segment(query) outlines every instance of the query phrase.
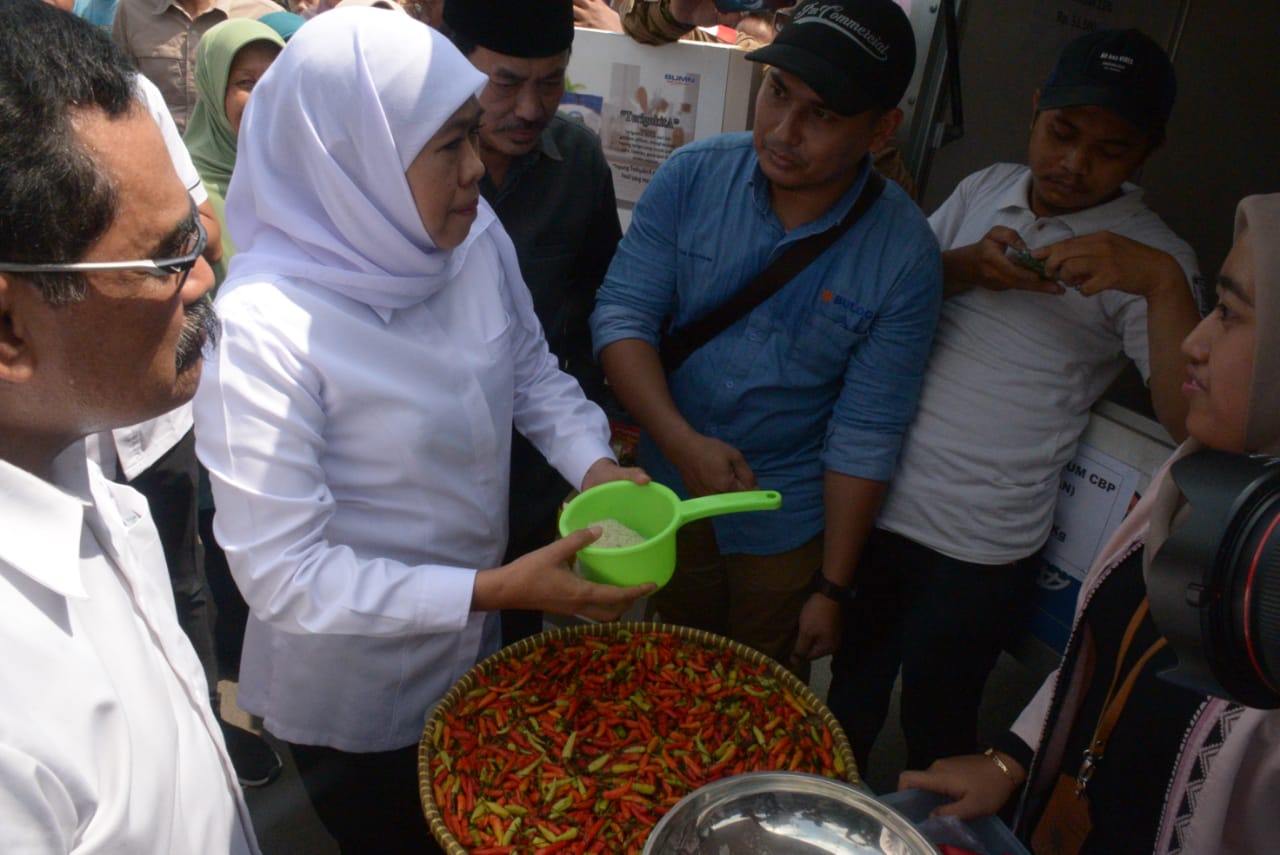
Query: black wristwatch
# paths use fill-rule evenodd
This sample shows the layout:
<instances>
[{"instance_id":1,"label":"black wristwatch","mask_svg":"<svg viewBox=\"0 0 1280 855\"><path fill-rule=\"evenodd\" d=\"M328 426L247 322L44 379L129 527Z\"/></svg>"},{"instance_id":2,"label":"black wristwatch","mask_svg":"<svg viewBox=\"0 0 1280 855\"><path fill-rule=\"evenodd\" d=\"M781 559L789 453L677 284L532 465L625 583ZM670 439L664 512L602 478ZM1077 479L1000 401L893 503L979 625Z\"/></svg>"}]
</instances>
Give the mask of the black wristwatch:
<instances>
[{"instance_id":1,"label":"black wristwatch","mask_svg":"<svg viewBox=\"0 0 1280 855\"><path fill-rule=\"evenodd\" d=\"M832 582L819 570L813 577L811 588L812 593L819 594L840 604L844 604L848 599L853 589L852 585L841 586Z\"/></svg>"}]
</instances>

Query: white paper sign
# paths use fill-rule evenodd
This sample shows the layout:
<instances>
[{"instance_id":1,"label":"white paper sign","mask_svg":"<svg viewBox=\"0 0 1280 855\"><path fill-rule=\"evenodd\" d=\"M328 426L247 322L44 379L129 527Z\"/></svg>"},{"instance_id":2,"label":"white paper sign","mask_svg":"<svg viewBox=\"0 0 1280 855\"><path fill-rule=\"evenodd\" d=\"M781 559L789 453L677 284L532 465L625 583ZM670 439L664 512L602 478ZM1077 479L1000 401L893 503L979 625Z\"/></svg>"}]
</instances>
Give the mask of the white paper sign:
<instances>
[{"instance_id":1,"label":"white paper sign","mask_svg":"<svg viewBox=\"0 0 1280 855\"><path fill-rule=\"evenodd\" d=\"M1058 501L1052 531L1045 549L1046 563L1057 567L1077 580L1083 580L1089 568L1105 541L1126 515L1141 478L1141 472L1128 464L1081 442L1076 456L1063 470L1060 481Z\"/></svg>"},{"instance_id":2,"label":"white paper sign","mask_svg":"<svg viewBox=\"0 0 1280 855\"><path fill-rule=\"evenodd\" d=\"M634 64L616 62L612 64L610 92L604 103L601 137L606 158L613 168L618 199L636 201L656 170L674 150L693 139L695 131L700 74L696 72L649 68Z\"/></svg>"},{"instance_id":3,"label":"white paper sign","mask_svg":"<svg viewBox=\"0 0 1280 855\"><path fill-rule=\"evenodd\" d=\"M759 65L746 60L744 52L730 46L682 41L659 47L639 44L624 34L577 29L568 71L569 87L560 111L582 121L600 135L606 158L612 168L616 195L620 206L629 208L640 196L658 166L679 146L726 131L745 130L755 82L759 79Z\"/></svg>"}]
</instances>

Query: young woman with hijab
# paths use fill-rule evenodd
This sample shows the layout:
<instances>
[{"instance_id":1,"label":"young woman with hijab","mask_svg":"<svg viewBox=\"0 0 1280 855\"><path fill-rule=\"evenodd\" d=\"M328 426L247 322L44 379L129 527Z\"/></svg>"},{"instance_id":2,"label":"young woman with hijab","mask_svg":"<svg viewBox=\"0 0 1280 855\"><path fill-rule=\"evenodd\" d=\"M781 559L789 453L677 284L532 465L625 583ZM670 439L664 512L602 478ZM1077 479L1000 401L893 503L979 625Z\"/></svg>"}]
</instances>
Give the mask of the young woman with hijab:
<instances>
[{"instance_id":1,"label":"young woman with hijab","mask_svg":"<svg viewBox=\"0 0 1280 855\"><path fill-rule=\"evenodd\" d=\"M221 225L223 255L214 272L218 281L222 280L235 248L226 226L225 198L236 160L238 135L242 116L253 88L284 47L284 39L273 29L257 20L233 19L214 25L201 39L198 46L195 71L197 98L183 138L208 193L210 201Z\"/></svg>"},{"instance_id":2,"label":"young woman with hijab","mask_svg":"<svg viewBox=\"0 0 1280 855\"><path fill-rule=\"evenodd\" d=\"M1128 853L1255 853L1275 850L1280 799L1280 711L1262 711L1177 686L1157 676L1175 660L1145 605L1152 558L1173 528L1183 499L1165 464L1142 499L1101 552L1083 586L1072 635L1062 662L996 749L980 755L942 759L923 772L904 772L899 787L929 789L957 799L937 811L966 818L998 812L1021 789L1015 828L1039 855L1063 852ZM1245 198L1237 209L1235 242L1218 279L1218 304L1182 345L1190 361L1184 393L1189 398L1188 439L1174 454L1169 463L1202 448L1280 455L1280 287L1280 194ZM1076 790L1085 749L1093 749L1085 788Z\"/></svg>"},{"instance_id":3,"label":"young woman with hijab","mask_svg":"<svg viewBox=\"0 0 1280 855\"><path fill-rule=\"evenodd\" d=\"M608 421L549 353L511 242L477 188L483 168L474 146L481 109L475 97L488 79L436 32L406 17L371 9L341 9L308 21L260 82L246 112L227 206L229 227L239 249L217 301L224 327L218 350L207 363L196 401L198 453L210 472L217 509L214 529L252 611L241 665L239 703L290 745L316 811L347 853L423 851L430 839L416 793L416 747L427 711L478 659L499 647L498 609L514 606L608 620L653 588L596 586L573 574L568 563L600 530L584 530L503 566L511 430L514 423L570 482L584 489L612 479L649 480L641 471L619 468L610 451Z\"/></svg>"}]
</instances>

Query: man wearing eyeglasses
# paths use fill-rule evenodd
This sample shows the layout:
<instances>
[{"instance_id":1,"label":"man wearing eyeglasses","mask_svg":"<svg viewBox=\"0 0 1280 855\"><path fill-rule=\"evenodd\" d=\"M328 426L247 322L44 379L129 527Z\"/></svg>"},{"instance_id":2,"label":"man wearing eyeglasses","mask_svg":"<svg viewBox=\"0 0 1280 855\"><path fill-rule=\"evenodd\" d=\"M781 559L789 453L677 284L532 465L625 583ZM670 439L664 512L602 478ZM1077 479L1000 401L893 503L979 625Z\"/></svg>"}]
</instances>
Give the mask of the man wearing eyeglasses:
<instances>
[{"instance_id":1,"label":"man wearing eyeglasses","mask_svg":"<svg viewBox=\"0 0 1280 855\"><path fill-rule=\"evenodd\" d=\"M210 685L212 705L216 713L220 708L217 689L219 664L215 641L215 606L203 563L204 546L198 535L198 499L199 467L195 456L192 409L188 402L153 419L92 435L86 439L87 454L109 477L132 486L146 497L164 550L180 624L198 653ZM208 234L201 256L213 265L222 255L220 226L199 176L159 89L140 73L136 73L137 97L158 124L171 160L194 203ZM242 786L261 786L271 782L283 767L279 757L261 736L227 722L219 713L220 724ZM214 273L210 266L198 261L191 274L213 283ZM81 15L95 24L93 16Z\"/></svg>"},{"instance_id":2,"label":"man wearing eyeglasses","mask_svg":"<svg viewBox=\"0 0 1280 855\"><path fill-rule=\"evenodd\" d=\"M0 852L258 852L245 807L212 710L201 666L176 620L164 560L145 500L131 489L110 483L87 459L83 439L90 433L155 417L189 400L200 378L202 348L216 328L202 282L188 276L207 238L191 201L172 168L157 125L138 102L128 61L95 27L35 0L8 0L0 6L0 148L0 614L0 678L7 702L0 706Z\"/></svg>"},{"instance_id":3,"label":"man wearing eyeglasses","mask_svg":"<svg viewBox=\"0 0 1280 855\"><path fill-rule=\"evenodd\" d=\"M199 465L196 457L191 403L185 403L153 419L92 435L85 441L91 459L98 463L109 478L128 484L145 496L161 539L180 624L198 654L210 685L211 699L242 786L262 786L272 782L283 766L277 754L261 736L233 725L221 717L217 687L220 672L219 649L215 642L216 607L204 564L205 544L199 539ZM143 75L136 73L137 97L159 126L169 157L210 234L202 252L204 260L215 264L221 256L220 227L198 173L158 89ZM190 274L212 284L215 276L210 266L199 260Z\"/></svg>"}]
</instances>

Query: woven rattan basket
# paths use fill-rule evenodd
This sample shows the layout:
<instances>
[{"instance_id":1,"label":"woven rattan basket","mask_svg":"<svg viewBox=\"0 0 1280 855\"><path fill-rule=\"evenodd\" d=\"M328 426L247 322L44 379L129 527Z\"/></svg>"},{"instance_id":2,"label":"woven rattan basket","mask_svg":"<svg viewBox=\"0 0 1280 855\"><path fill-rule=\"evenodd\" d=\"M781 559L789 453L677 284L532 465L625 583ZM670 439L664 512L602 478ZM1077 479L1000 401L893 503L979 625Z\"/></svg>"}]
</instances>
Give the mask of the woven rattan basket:
<instances>
[{"instance_id":1,"label":"woven rattan basket","mask_svg":"<svg viewBox=\"0 0 1280 855\"><path fill-rule=\"evenodd\" d=\"M466 855L469 851L450 831L436 802L432 786L432 766L435 749L432 738L442 724L473 690L485 684L496 669L513 659L526 658L539 647L556 640L571 642L590 638L613 639L621 632L667 634L677 639L702 645L712 649L728 650L748 665L765 666L770 676L791 692L796 699L818 717L832 736L832 752L843 762L847 780L854 785L860 783L849 742L833 715L805 684L773 660L750 648L714 634L678 626L639 622L584 625L552 630L518 642L477 664L448 691L427 721L419 748L419 785L421 802L433 835L449 855Z\"/></svg>"}]
</instances>

